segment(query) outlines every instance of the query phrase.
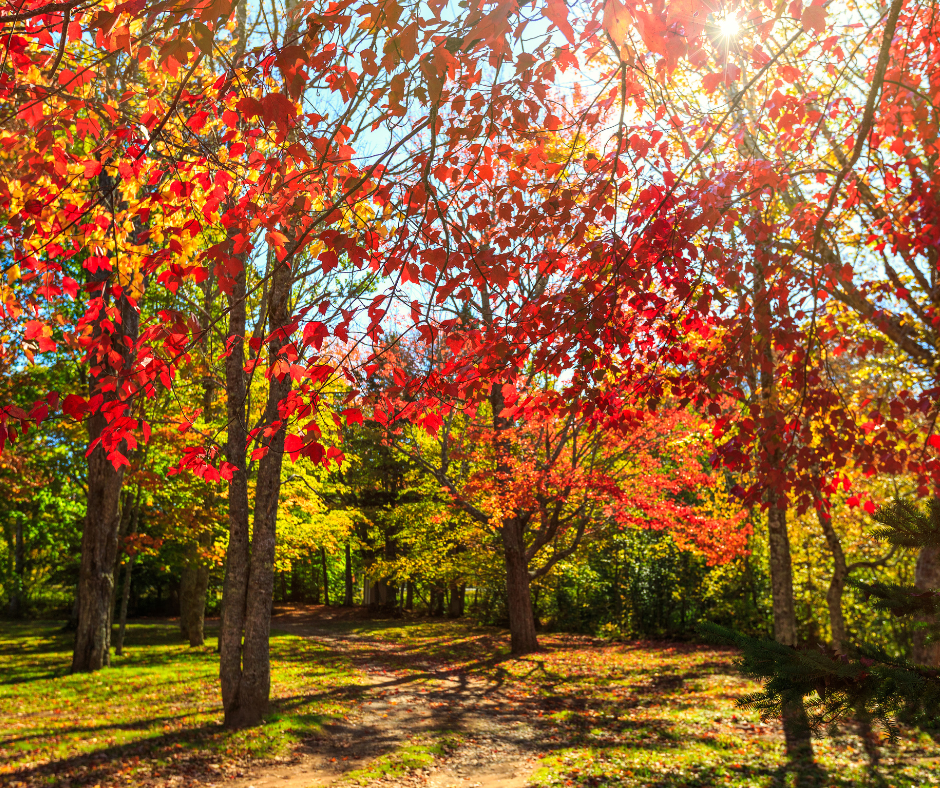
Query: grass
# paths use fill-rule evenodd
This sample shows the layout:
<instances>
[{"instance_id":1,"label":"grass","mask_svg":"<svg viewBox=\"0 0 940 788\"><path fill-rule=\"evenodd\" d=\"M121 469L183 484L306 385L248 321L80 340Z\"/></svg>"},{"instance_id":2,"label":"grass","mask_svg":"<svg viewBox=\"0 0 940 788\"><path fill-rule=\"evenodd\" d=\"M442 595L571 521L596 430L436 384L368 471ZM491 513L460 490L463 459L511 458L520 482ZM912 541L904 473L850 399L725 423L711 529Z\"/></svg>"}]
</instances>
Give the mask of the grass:
<instances>
[{"instance_id":1,"label":"grass","mask_svg":"<svg viewBox=\"0 0 940 788\"><path fill-rule=\"evenodd\" d=\"M441 732L436 740L430 741L413 740L408 744L374 759L364 767L351 771L342 777L341 784L365 786L376 780L394 780L430 766L438 759L446 755L459 745L460 737L450 733Z\"/></svg>"},{"instance_id":2,"label":"grass","mask_svg":"<svg viewBox=\"0 0 940 788\"><path fill-rule=\"evenodd\" d=\"M859 740L850 729L814 742L818 769L791 770L786 767L781 730L776 723L763 724L756 713L737 708L735 700L757 686L736 674L733 651L690 645L645 643L611 644L578 637L541 635L545 651L522 659L509 659L505 632L448 621L384 622L343 624L345 634L357 636L353 648L372 659L378 659L418 682L436 671L471 673L488 678L531 723L543 757L528 783L534 788L613 786L653 788L810 786L899 788L940 785L940 747L927 736L907 730L896 747L882 742L883 762L872 770Z\"/></svg>"},{"instance_id":3,"label":"grass","mask_svg":"<svg viewBox=\"0 0 940 788\"><path fill-rule=\"evenodd\" d=\"M505 632L456 622L332 622L327 628L344 637L344 655L311 641L281 634L272 639L273 710L265 726L248 732L223 731L217 685L217 656L211 648L191 649L182 644L173 625L136 623L129 629L127 654L109 670L89 675L67 676L71 639L49 623L0 625L0 785L138 785L209 782L236 775L254 763L293 756L330 721L347 716L360 696L360 682L351 660L377 665L394 674L399 686L431 687L442 674L474 674L497 694L493 714L509 714L509 725L526 726L540 760L528 783L534 788L729 786L733 788L783 788L787 786L907 788L940 784L940 747L928 737L907 731L896 748L884 744L882 764L872 770L853 731L816 742L818 770L786 770L780 728L736 707L735 700L755 687L735 673L733 652L698 646L653 643L609 644L583 638L542 635L545 651L522 659L509 659ZM399 746L338 779L340 786L397 780L434 765L459 745L459 735L438 731L415 736L403 729Z\"/></svg>"},{"instance_id":4,"label":"grass","mask_svg":"<svg viewBox=\"0 0 940 788\"><path fill-rule=\"evenodd\" d=\"M556 751L546 754L529 784L543 788L558 786L657 786L675 788L698 786L728 786L734 788L795 785L908 787L940 784L939 749L932 741L909 732L897 748L885 749L882 765L872 771L858 739L847 730L838 738L815 741L817 769L788 770L785 765L782 737L776 724L763 725L755 713L736 708L735 699L756 688L733 671L734 653L702 647L637 644L575 647L558 644L552 651L501 665L522 690L540 696L546 709L541 719L546 741L560 745Z\"/></svg>"},{"instance_id":5,"label":"grass","mask_svg":"<svg viewBox=\"0 0 940 788\"><path fill-rule=\"evenodd\" d=\"M190 648L182 643L176 627L168 624L134 624L128 628L124 657L115 658L111 669L92 674L67 675L72 637L61 633L57 623L0 624L0 784L11 778L28 785L107 782L118 779L145 782L170 774L234 774L252 760L281 758L290 755L300 742L320 732L325 722L346 715L354 699L357 677L348 659L312 642L276 633L272 638L272 711L262 727L249 731L228 732L221 727L221 708L218 690L218 658L213 647Z\"/></svg>"}]
</instances>

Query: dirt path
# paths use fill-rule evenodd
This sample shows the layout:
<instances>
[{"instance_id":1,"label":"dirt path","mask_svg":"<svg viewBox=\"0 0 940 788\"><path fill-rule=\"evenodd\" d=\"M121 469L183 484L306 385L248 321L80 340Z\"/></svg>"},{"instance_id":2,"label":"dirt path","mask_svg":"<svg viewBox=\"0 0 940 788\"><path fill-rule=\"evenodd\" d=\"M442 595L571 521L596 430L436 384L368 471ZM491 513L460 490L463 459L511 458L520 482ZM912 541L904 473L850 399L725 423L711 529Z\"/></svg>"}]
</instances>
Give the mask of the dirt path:
<instances>
[{"instance_id":1,"label":"dirt path","mask_svg":"<svg viewBox=\"0 0 940 788\"><path fill-rule=\"evenodd\" d=\"M276 617L273 627L318 641L350 657L364 678L357 710L344 722L327 726L324 737L311 742L299 759L283 766L266 769L227 784L236 788L315 788L344 782L385 788L423 786L438 788L524 788L539 756L538 735L531 722L538 712L512 695L512 687L428 660L420 653L409 654L414 645L397 645L370 635L350 634L319 618L300 612Z\"/></svg>"}]
</instances>

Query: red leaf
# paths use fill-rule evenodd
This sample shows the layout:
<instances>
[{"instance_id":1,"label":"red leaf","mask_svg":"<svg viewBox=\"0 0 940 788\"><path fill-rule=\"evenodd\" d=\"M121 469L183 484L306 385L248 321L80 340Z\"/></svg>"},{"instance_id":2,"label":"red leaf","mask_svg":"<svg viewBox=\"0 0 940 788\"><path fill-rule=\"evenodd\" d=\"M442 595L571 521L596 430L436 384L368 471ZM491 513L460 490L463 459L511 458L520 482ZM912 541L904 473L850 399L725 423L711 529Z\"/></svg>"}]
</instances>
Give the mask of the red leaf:
<instances>
[{"instance_id":1,"label":"red leaf","mask_svg":"<svg viewBox=\"0 0 940 788\"><path fill-rule=\"evenodd\" d=\"M564 0L547 0L547 2L544 14L565 36L569 43L575 44L575 37L574 32L568 20L568 8Z\"/></svg>"}]
</instances>

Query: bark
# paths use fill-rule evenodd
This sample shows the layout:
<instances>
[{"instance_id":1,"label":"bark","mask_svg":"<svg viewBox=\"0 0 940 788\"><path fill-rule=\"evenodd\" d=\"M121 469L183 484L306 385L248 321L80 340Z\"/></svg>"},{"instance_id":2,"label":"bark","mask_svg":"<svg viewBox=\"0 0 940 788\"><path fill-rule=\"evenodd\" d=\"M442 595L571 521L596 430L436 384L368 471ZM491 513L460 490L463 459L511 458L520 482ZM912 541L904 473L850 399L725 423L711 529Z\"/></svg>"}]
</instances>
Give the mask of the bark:
<instances>
[{"instance_id":1,"label":"bark","mask_svg":"<svg viewBox=\"0 0 940 788\"><path fill-rule=\"evenodd\" d=\"M330 607L328 566L326 552L324 547L320 547L320 552L323 574L323 584L325 605Z\"/></svg>"},{"instance_id":2,"label":"bark","mask_svg":"<svg viewBox=\"0 0 940 788\"><path fill-rule=\"evenodd\" d=\"M24 614L25 608L24 588L25 570L25 552L23 520L22 516L15 516L16 522L14 527L13 572L13 578L12 591L9 602L9 615L14 618L18 618Z\"/></svg>"},{"instance_id":3,"label":"bark","mask_svg":"<svg viewBox=\"0 0 940 788\"><path fill-rule=\"evenodd\" d=\"M181 636L185 639L190 639L190 621L192 616L191 611L195 605L197 564L198 560L198 545L194 540L190 540L185 546L182 573L181 571L179 596L180 602L180 614L179 619Z\"/></svg>"},{"instance_id":4,"label":"bark","mask_svg":"<svg viewBox=\"0 0 940 788\"><path fill-rule=\"evenodd\" d=\"M797 645L797 625L793 589L792 566L789 537L787 529L787 504L774 486L773 471L780 471L785 467L786 459L781 447L782 438L778 427L770 426L760 439L768 467L768 478L764 498L767 512L774 637L777 642L792 647ZM755 260L754 285L755 313L757 320L755 328L761 338L755 363L760 376L753 383L759 382L759 394L762 419L767 424L779 423L779 407L775 376L775 360L772 342L774 320L766 289L765 272L759 258ZM786 754L791 761L811 761L813 757L812 739L806 712L801 702L784 705L782 712Z\"/></svg>"},{"instance_id":5,"label":"bark","mask_svg":"<svg viewBox=\"0 0 940 788\"><path fill-rule=\"evenodd\" d=\"M793 592L791 556L786 520L787 510L774 496L768 509L768 523L770 554L770 563L774 632L774 637L779 643L790 646L797 646L797 627ZM805 710L801 702L783 707L783 723L786 753L791 760L811 760L813 756L812 738Z\"/></svg>"},{"instance_id":6,"label":"bark","mask_svg":"<svg viewBox=\"0 0 940 788\"><path fill-rule=\"evenodd\" d=\"M842 605L842 600L846 582L849 572L840 538L833 527L831 520L831 514L828 501L819 500L817 510L817 516L825 536L828 546L833 557L833 572L826 598L829 612L831 633L833 648L838 652L843 653L848 645L846 625Z\"/></svg>"},{"instance_id":7,"label":"bark","mask_svg":"<svg viewBox=\"0 0 940 788\"><path fill-rule=\"evenodd\" d=\"M433 585L430 590L429 601L429 615L434 617L443 616L444 610L444 591L440 586Z\"/></svg>"},{"instance_id":8,"label":"bark","mask_svg":"<svg viewBox=\"0 0 940 788\"><path fill-rule=\"evenodd\" d=\"M515 657L539 650L530 591L530 581L525 552L523 525L514 518L503 522L502 535L506 573L507 604L509 619L511 643L511 652Z\"/></svg>"},{"instance_id":9,"label":"bark","mask_svg":"<svg viewBox=\"0 0 940 788\"><path fill-rule=\"evenodd\" d=\"M123 293L115 302L121 320L112 327L111 345L122 364L120 369L110 368L110 359L103 363L101 372L90 379L90 393L103 395L103 408L90 416L87 425L91 449L87 461L87 505L82 540L78 595L78 619L71 669L72 673L96 671L110 663L111 620L113 607L114 577L121 523L121 494L125 465L115 468L101 442L107 423L102 411L108 405L112 414L121 410L114 405L120 401L131 358L131 349L136 342L139 331L139 314ZM103 170L99 178L99 187L105 200L109 202L113 221L122 207L117 199L117 181ZM107 280L112 272L99 270L90 283L106 300L109 289ZM126 409L130 409L133 400L127 399L124 403Z\"/></svg>"},{"instance_id":10,"label":"bark","mask_svg":"<svg viewBox=\"0 0 940 788\"><path fill-rule=\"evenodd\" d=\"M511 651L514 657L539 650L531 597L529 572L525 541L525 524L517 517L510 517L503 520L500 529L503 547L506 576L507 602L511 642ZM497 435L495 443L497 452L496 477L498 484L503 484L509 474L508 460L509 450L507 442L500 437L500 433L511 426L508 420L501 415L505 407L505 402L500 385L494 385L491 390L489 400L492 412L493 428Z\"/></svg>"},{"instance_id":11,"label":"bark","mask_svg":"<svg viewBox=\"0 0 940 788\"><path fill-rule=\"evenodd\" d=\"M348 541L345 547L345 560L344 573L345 583L344 606L353 606L353 585L352 568L351 547Z\"/></svg>"},{"instance_id":12,"label":"bark","mask_svg":"<svg viewBox=\"0 0 940 788\"><path fill-rule=\"evenodd\" d=\"M211 527L207 522L187 546L187 553L181 585L181 613L180 617L182 634L188 639L191 647L203 646L205 639L205 613L210 567L204 557L213 540ZM205 358L211 358L210 337L210 322L214 306L216 287L215 276L211 275L202 283L203 303L200 344ZM202 403L204 418L208 421L212 421L216 385L213 377L207 374L203 378L203 398ZM208 515L216 506L216 496L212 487L207 485L203 495L202 509Z\"/></svg>"},{"instance_id":13,"label":"bark","mask_svg":"<svg viewBox=\"0 0 940 788\"><path fill-rule=\"evenodd\" d=\"M115 563L118 553L118 540L120 525L120 496L124 475L124 466L116 470L99 442L88 458L87 505L82 541L78 597L78 622L71 669L73 673L95 671L110 664L110 626ZM91 441L99 439L105 426L104 416L99 413L89 418L89 436Z\"/></svg>"},{"instance_id":14,"label":"bark","mask_svg":"<svg viewBox=\"0 0 940 788\"><path fill-rule=\"evenodd\" d=\"M248 497L246 408L247 384L244 369L245 358L244 343L246 320L246 280L243 266L236 276L229 299L229 323L226 346L229 352L225 364L228 427L226 449L227 460L234 468L228 491L229 513L229 536L223 585L223 610L219 638L221 691L226 725L235 725L240 718L240 695L242 655L242 636L245 618L250 553L249 542L249 504Z\"/></svg>"},{"instance_id":15,"label":"bark","mask_svg":"<svg viewBox=\"0 0 940 788\"><path fill-rule=\"evenodd\" d=\"M458 618L463 616L464 610L464 602L466 586L462 585L452 584L450 587L450 592L448 610L448 618Z\"/></svg>"},{"instance_id":16,"label":"bark","mask_svg":"<svg viewBox=\"0 0 940 788\"><path fill-rule=\"evenodd\" d=\"M922 614L914 619L918 625L914 632L913 661L919 664L934 668L940 667L940 640L938 640L937 621L935 617ZM940 590L940 548L934 546L921 549L915 567L915 585L920 591ZM931 633L934 638L931 643Z\"/></svg>"},{"instance_id":17,"label":"bark","mask_svg":"<svg viewBox=\"0 0 940 788\"><path fill-rule=\"evenodd\" d=\"M270 657L269 648L270 626L273 598L277 511L279 500L286 424L280 417L279 406L291 389L291 378L287 372L278 372L277 364L282 348L289 343L285 328L289 325L289 299L291 287L291 272L288 266L275 262L268 299L269 339L268 343L269 383L263 422L274 430L261 444L267 450L259 463L255 497L251 549L244 614L244 638L237 704L226 709L225 722L228 727L246 727L259 724L268 708L270 692Z\"/></svg>"},{"instance_id":18,"label":"bark","mask_svg":"<svg viewBox=\"0 0 940 788\"><path fill-rule=\"evenodd\" d=\"M203 556L203 552L212 544L212 532L206 531L201 533L197 541L192 541L187 547L187 558L183 573L180 592L181 613L180 618L182 635L188 639L191 647L203 646L205 639L205 631L204 627L206 602L209 578L209 566Z\"/></svg>"},{"instance_id":19,"label":"bark","mask_svg":"<svg viewBox=\"0 0 940 788\"><path fill-rule=\"evenodd\" d=\"M410 579L406 584L404 610L410 612L414 610L414 583Z\"/></svg>"},{"instance_id":20,"label":"bark","mask_svg":"<svg viewBox=\"0 0 940 788\"><path fill-rule=\"evenodd\" d=\"M114 648L117 656L123 655L123 647L125 636L132 577L133 569L136 562L136 553L128 557L125 566L124 579L119 616L119 626ZM135 506L129 532L132 536L137 533L139 522L141 485L138 484L136 495Z\"/></svg>"}]
</instances>

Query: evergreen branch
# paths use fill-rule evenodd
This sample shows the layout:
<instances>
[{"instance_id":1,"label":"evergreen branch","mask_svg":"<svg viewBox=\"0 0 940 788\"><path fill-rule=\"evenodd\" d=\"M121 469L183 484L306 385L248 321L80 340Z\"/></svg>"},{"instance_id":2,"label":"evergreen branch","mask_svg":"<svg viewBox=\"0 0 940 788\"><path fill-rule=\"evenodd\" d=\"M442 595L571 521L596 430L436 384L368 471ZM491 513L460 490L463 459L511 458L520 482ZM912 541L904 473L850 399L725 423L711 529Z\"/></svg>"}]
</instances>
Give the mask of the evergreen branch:
<instances>
[{"instance_id":1,"label":"evergreen branch","mask_svg":"<svg viewBox=\"0 0 940 788\"><path fill-rule=\"evenodd\" d=\"M875 512L873 518L880 526L873 529L871 533L874 538L902 548L915 549L926 547L940 547L940 500L931 499L924 511L911 502L897 498L893 502L884 505Z\"/></svg>"}]
</instances>

